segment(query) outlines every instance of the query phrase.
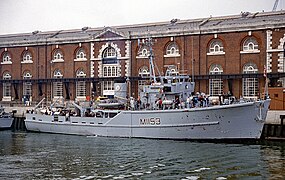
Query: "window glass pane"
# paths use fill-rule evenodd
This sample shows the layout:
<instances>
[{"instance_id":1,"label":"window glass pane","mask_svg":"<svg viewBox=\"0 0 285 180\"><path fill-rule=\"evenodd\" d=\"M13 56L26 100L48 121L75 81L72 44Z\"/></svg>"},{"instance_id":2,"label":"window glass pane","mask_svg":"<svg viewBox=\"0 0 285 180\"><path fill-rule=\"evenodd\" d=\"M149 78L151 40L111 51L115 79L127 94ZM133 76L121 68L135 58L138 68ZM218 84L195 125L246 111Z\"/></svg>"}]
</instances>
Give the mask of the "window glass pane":
<instances>
[{"instance_id":1,"label":"window glass pane","mask_svg":"<svg viewBox=\"0 0 285 180\"><path fill-rule=\"evenodd\" d=\"M256 78L243 78L243 96L248 97L253 97L258 96L258 79ZM254 64L248 63L250 64L246 64L243 69L243 73L246 74L258 73L258 70L256 65Z\"/></svg>"},{"instance_id":2,"label":"window glass pane","mask_svg":"<svg viewBox=\"0 0 285 180\"><path fill-rule=\"evenodd\" d=\"M258 44L255 38L251 37L249 38L248 38L244 41L243 48L244 51L249 51L258 50Z\"/></svg>"},{"instance_id":3,"label":"window glass pane","mask_svg":"<svg viewBox=\"0 0 285 180\"><path fill-rule=\"evenodd\" d=\"M3 83L3 96L6 97L10 97L11 95L11 83ZM3 79L6 80L10 80L11 79L11 75L9 73L5 73L3 76Z\"/></svg>"},{"instance_id":4,"label":"window glass pane","mask_svg":"<svg viewBox=\"0 0 285 180\"><path fill-rule=\"evenodd\" d=\"M223 94L223 80L221 79L210 79L209 82L209 92L210 96L217 96L221 94ZM222 74L223 72L223 70L221 66L216 64L214 66L213 64L210 68L209 74Z\"/></svg>"},{"instance_id":5,"label":"window glass pane","mask_svg":"<svg viewBox=\"0 0 285 180\"><path fill-rule=\"evenodd\" d=\"M171 55L179 55L179 51L178 47L176 43L172 43L167 46L166 54Z\"/></svg>"},{"instance_id":6,"label":"window glass pane","mask_svg":"<svg viewBox=\"0 0 285 180\"><path fill-rule=\"evenodd\" d=\"M210 53L221 52L223 52L223 45L221 41L219 40L213 40L210 45L209 50Z\"/></svg>"},{"instance_id":7,"label":"window glass pane","mask_svg":"<svg viewBox=\"0 0 285 180\"><path fill-rule=\"evenodd\" d=\"M77 81L76 84L76 96L79 97L79 96L82 97L86 97L86 82L84 81ZM86 77L86 75L82 70L78 70L77 73L77 78L82 78Z\"/></svg>"}]
</instances>

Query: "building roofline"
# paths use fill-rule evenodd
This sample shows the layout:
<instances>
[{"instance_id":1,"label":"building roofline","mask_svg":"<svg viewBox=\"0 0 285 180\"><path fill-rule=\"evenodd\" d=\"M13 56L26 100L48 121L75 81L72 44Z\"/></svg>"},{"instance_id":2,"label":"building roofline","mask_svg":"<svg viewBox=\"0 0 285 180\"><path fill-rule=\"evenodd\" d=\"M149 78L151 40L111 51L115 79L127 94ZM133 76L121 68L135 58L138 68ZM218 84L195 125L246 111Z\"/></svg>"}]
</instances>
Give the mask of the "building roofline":
<instances>
[{"instance_id":1,"label":"building roofline","mask_svg":"<svg viewBox=\"0 0 285 180\"><path fill-rule=\"evenodd\" d=\"M147 35L161 36L194 34L216 33L218 28L218 33L223 32L254 30L254 26L256 30L271 28L279 28L285 26L285 10L280 11L268 12L254 12L256 13L242 12L237 15L232 15L212 17L212 16L203 18L189 19L184 20L174 19L170 21L155 22L149 23L134 24L126 25L110 26L110 28L126 34L130 35L134 38L139 38ZM36 31L29 33L24 33L0 35L0 47L29 46L36 44L40 45L42 44L65 43L73 43L79 41L86 42L93 41L92 37L96 34L103 32L106 27L97 27L93 28L89 27L85 27L81 29L58 30L52 31ZM262 22L261 18L269 18L275 16L279 16L282 17L273 22L272 21Z\"/></svg>"}]
</instances>

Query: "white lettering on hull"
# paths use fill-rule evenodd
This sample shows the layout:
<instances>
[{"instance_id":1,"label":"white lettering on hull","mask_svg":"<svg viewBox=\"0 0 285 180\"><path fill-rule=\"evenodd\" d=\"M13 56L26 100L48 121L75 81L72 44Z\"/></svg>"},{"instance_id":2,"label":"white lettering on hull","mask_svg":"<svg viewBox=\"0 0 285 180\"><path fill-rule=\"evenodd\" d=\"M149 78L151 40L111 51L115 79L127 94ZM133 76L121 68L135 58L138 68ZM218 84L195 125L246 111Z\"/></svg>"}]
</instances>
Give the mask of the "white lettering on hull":
<instances>
[{"instance_id":1,"label":"white lettering on hull","mask_svg":"<svg viewBox=\"0 0 285 180\"><path fill-rule=\"evenodd\" d=\"M139 121L140 121L139 124L142 125L160 125L161 123L160 118L140 118Z\"/></svg>"}]
</instances>

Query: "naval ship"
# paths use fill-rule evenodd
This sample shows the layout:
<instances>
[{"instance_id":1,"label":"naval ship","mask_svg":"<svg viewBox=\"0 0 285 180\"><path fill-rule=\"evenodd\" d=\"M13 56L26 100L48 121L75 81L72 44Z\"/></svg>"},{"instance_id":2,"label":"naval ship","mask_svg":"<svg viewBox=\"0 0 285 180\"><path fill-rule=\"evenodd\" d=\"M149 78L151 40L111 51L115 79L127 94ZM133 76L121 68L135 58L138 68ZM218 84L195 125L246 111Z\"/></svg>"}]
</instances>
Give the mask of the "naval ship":
<instances>
[{"instance_id":1,"label":"naval ship","mask_svg":"<svg viewBox=\"0 0 285 180\"><path fill-rule=\"evenodd\" d=\"M122 104L130 104L124 108L106 108L111 106L111 104L106 104L105 108L84 108L75 103L72 104L80 111L76 115L69 112L62 113L56 112L50 112L51 108L44 110L33 110L32 113L27 113L25 123L27 130L31 131L64 134L109 137L140 138L169 139L198 140L204 140L247 139L260 139L270 103L270 99L266 98L258 100L249 101L233 100L218 102L217 105L211 104L205 95L195 95L194 90L195 84L193 79L186 75L172 74L166 74L162 76L155 77L153 57L152 49L150 44L150 51L149 59L151 79L150 83L143 86L143 91L139 94L140 99L129 98ZM124 89L126 83L116 83L114 86L115 92ZM125 99L121 97L119 100Z\"/></svg>"}]
</instances>

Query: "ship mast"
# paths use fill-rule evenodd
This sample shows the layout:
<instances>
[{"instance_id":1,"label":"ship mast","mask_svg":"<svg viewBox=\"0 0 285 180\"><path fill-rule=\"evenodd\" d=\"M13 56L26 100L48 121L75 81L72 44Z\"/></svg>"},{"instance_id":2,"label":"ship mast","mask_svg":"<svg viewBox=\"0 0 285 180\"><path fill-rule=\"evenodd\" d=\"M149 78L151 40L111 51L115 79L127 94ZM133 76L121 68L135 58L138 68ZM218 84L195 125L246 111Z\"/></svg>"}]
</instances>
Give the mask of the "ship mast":
<instances>
[{"instance_id":1,"label":"ship mast","mask_svg":"<svg viewBox=\"0 0 285 180\"><path fill-rule=\"evenodd\" d=\"M146 44L149 48L149 60L150 72L150 76L153 80L154 83L156 83L156 79L154 66L153 57L154 57L153 52L152 46L153 44L152 38L149 37L146 41Z\"/></svg>"},{"instance_id":2,"label":"ship mast","mask_svg":"<svg viewBox=\"0 0 285 180\"><path fill-rule=\"evenodd\" d=\"M152 79L155 84L157 82L156 79L154 64L154 60L153 62L154 56L152 47L153 43L153 39L150 37L148 37L148 38L142 41L143 46L144 45L148 48L149 52L148 56L149 60L149 69L151 81ZM140 45L140 42L139 43Z\"/></svg>"}]
</instances>

